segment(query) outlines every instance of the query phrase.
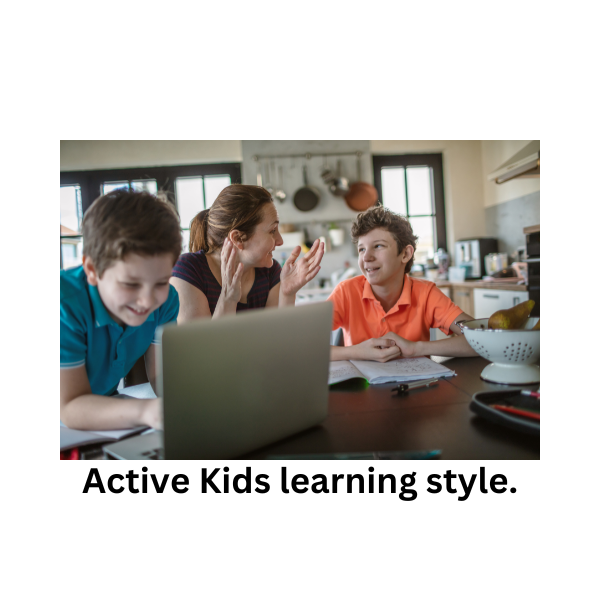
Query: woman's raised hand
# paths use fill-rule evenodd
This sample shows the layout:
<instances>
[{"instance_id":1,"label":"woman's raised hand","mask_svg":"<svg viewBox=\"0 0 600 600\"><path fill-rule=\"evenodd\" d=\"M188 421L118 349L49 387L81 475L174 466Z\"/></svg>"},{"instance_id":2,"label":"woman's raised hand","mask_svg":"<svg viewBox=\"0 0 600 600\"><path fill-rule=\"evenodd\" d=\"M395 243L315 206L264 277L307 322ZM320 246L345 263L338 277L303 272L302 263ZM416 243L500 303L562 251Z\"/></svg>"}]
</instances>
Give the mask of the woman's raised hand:
<instances>
[{"instance_id":1,"label":"woman's raised hand","mask_svg":"<svg viewBox=\"0 0 600 600\"><path fill-rule=\"evenodd\" d=\"M221 253L221 270L222 288L220 300L228 305L232 305L237 309L237 303L241 300L242 290L242 281L243 265L240 261L237 249L229 239L226 239L223 245Z\"/></svg>"},{"instance_id":2,"label":"woman's raised hand","mask_svg":"<svg viewBox=\"0 0 600 600\"><path fill-rule=\"evenodd\" d=\"M317 240L313 243L311 248L302 258L298 258L301 252L300 245L293 250L283 266L280 277L281 285L281 294L288 297L295 296L299 290L316 276L320 269L320 264L325 250L323 241Z\"/></svg>"}]
</instances>

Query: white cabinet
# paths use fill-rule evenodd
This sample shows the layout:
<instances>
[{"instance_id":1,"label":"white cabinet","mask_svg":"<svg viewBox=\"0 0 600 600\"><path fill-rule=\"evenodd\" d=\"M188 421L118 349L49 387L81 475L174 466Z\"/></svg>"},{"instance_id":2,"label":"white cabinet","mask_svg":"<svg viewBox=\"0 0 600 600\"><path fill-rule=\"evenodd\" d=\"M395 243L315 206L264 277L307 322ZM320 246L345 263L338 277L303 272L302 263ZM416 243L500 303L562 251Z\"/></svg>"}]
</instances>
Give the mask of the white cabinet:
<instances>
[{"instance_id":1,"label":"white cabinet","mask_svg":"<svg viewBox=\"0 0 600 600\"><path fill-rule=\"evenodd\" d=\"M478 319L481 318L488 318L496 311L510 308L529 299L529 295L526 290L520 291L499 290L476 288L474 291L474 317Z\"/></svg>"}]
</instances>

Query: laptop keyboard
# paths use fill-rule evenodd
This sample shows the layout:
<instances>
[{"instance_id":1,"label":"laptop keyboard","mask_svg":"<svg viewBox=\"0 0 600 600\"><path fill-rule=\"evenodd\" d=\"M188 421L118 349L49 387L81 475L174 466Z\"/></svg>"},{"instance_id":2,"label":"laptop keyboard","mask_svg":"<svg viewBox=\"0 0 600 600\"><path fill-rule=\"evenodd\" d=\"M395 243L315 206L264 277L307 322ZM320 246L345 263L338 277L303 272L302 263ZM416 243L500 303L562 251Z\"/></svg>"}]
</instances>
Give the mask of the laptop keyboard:
<instances>
[{"instance_id":1,"label":"laptop keyboard","mask_svg":"<svg viewBox=\"0 0 600 600\"><path fill-rule=\"evenodd\" d=\"M155 448L155 449L143 452L140 454L143 456L147 459L154 460L163 460L164 458L164 453L163 448Z\"/></svg>"}]
</instances>

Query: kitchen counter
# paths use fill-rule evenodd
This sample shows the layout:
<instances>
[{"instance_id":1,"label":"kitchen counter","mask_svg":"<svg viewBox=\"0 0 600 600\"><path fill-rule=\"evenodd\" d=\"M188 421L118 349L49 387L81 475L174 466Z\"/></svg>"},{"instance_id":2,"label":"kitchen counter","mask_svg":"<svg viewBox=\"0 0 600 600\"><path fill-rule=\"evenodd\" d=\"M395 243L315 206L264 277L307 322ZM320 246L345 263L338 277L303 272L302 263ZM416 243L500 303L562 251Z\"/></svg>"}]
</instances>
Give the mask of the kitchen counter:
<instances>
[{"instance_id":1,"label":"kitchen counter","mask_svg":"<svg viewBox=\"0 0 600 600\"><path fill-rule=\"evenodd\" d=\"M438 279L433 282L440 288L451 288L458 287L476 289L474 288L514 291L527 291L527 285L512 283L491 282L480 280L467 280L463 282L451 282L447 280ZM297 293L297 304L326 300L333 291L334 287L327 287L323 288L312 288L308 289L304 288Z\"/></svg>"},{"instance_id":2,"label":"kitchen counter","mask_svg":"<svg viewBox=\"0 0 600 600\"><path fill-rule=\"evenodd\" d=\"M523 284L511 283L492 282L481 280L467 280L460 282L452 282L445 280L438 279L434 281L438 287L461 287L491 289L513 291L527 291L527 286Z\"/></svg>"}]
</instances>

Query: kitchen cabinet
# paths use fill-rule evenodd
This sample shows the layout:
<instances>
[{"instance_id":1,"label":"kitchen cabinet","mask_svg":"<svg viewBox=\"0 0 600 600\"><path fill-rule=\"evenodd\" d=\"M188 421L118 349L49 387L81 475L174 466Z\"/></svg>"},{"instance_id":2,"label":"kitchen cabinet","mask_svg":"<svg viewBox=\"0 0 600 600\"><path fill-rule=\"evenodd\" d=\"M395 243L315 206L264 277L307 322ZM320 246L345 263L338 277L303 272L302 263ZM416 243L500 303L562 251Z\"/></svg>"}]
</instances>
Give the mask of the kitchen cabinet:
<instances>
[{"instance_id":1,"label":"kitchen cabinet","mask_svg":"<svg viewBox=\"0 0 600 600\"><path fill-rule=\"evenodd\" d=\"M476 288L474 291L474 318L488 318L496 311L510 308L529 299L529 295L526 290L520 291L485 289Z\"/></svg>"},{"instance_id":2,"label":"kitchen cabinet","mask_svg":"<svg viewBox=\"0 0 600 600\"><path fill-rule=\"evenodd\" d=\"M452 300L463 312L475 318L474 311L473 288L468 286L463 286L455 284L452 288Z\"/></svg>"}]
</instances>

